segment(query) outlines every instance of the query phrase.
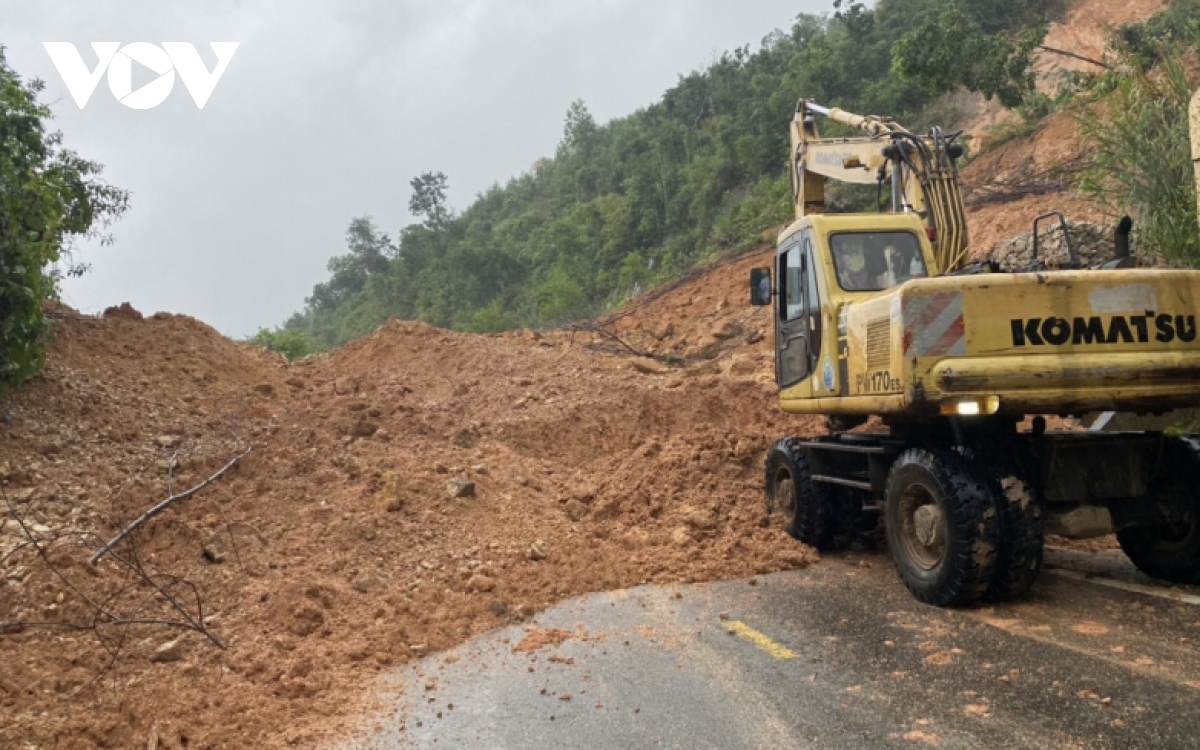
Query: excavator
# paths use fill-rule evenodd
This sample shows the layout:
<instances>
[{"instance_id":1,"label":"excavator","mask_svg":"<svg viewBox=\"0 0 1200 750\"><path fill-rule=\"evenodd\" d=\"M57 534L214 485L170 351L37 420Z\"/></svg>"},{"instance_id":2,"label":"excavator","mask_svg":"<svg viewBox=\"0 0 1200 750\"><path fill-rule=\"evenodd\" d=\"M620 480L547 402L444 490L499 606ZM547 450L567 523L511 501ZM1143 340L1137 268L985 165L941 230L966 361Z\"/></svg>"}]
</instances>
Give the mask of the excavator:
<instances>
[{"instance_id":1,"label":"excavator","mask_svg":"<svg viewBox=\"0 0 1200 750\"><path fill-rule=\"evenodd\" d=\"M1180 584L1200 584L1200 438L1156 432L1108 432L1079 430L1067 418L1093 413L1159 414L1200 404L1200 341L1197 337L1200 272L1142 267L1129 255L1129 221L1118 227L1112 260L1085 269L1075 255L1061 212L1034 218L1033 255L1027 267L1002 271L994 262L972 262L957 165L964 152L957 135L936 128L919 136L890 119L858 115L800 100L791 127L791 165L795 220L779 234L773 266L751 272L751 303L772 309L780 406L786 413L828 416L828 435L782 438L769 449L765 464L766 504L793 537L822 551L845 549L859 530L882 523L899 577L918 601L942 607L1011 599L1025 594L1041 572L1046 534L1082 540L1113 533L1135 566L1150 577ZM827 181L876 186L879 203L890 200L886 211L850 214L826 212ZM1063 233L1068 256L1054 257L1038 245L1046 222ZM843 126L854 137L821 137L818 117ZM1200 95L1193 105L1194 130L1200 134Z\"/></svg>"}]
</instances>

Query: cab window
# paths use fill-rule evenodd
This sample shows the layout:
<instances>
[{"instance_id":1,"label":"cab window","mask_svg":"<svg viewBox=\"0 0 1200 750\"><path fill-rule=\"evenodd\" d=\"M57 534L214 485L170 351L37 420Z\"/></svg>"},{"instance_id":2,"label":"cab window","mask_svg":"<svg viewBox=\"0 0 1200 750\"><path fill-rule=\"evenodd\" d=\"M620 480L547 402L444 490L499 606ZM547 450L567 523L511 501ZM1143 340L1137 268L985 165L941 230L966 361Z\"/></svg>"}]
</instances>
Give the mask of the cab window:
<instances>
[{"instance_id":1,"label":"cab window","mask_svg":"<svg viewBox=\"0 0 1200 750\"><path fill-rule=\"evenodd\" d=\"M800 245L796 242L787 252L785 258L785 279L784 320L792 320L800 316L803 311L803 294L801 266L801 252Z\"/></svg>"},{"instance_id":2,"label":"cab window","mask_svg":"<svg viewBox=\"0 0 1200 750\"><path fill-rule=\"evenodd\" d=\"M856 232L838 233L831 236L830 245L838 282L843 290L851 292L866 292L881 291L903 283L914 278L922 278L928 275L918 238L911 232L898 231L894 232Z\"/></svg>"}]
</instances>

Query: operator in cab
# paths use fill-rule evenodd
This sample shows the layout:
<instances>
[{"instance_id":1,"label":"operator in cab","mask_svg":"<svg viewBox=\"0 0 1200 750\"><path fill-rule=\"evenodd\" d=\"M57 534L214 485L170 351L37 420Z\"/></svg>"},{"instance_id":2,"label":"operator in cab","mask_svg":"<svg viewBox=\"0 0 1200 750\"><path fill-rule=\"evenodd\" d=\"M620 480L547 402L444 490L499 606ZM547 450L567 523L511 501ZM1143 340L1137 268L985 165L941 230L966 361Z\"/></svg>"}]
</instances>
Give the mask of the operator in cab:
<instances>
[{"instance_id":1,"label":"operator in cab","mask_svg":"<svg viewBox=\"0 0 1200 750\"><path fill-rule=\"evenodd\" d=\"M839 283L843 290L853 292L875 292L891 288L912 279L926 277L927 273L917 240L909 233L898 232L894 233L846 233L832 235L830 242Z\"/></svg>"}]
</instances>

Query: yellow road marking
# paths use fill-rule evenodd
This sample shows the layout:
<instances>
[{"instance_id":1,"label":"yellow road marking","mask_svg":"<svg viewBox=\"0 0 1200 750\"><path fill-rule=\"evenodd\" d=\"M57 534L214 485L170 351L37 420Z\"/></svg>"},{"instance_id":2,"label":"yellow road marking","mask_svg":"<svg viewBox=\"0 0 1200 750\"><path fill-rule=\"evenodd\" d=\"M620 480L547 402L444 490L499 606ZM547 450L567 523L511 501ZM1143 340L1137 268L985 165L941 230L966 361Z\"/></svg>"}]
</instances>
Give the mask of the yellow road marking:
<instances>
[{"instance_id":1,"label":"yellow road marking","mask_svg":"<svg viewBox=\"0 0 1200 750\"><path fill-rule=\"evenodd\" d=\"M739 621L732 621L728 623L729 631L748 641L777 659L783 660L796 658L797 654L789 649L777 643L767 636L755 630L743 622Z\"/></svg>"}]
</instances>

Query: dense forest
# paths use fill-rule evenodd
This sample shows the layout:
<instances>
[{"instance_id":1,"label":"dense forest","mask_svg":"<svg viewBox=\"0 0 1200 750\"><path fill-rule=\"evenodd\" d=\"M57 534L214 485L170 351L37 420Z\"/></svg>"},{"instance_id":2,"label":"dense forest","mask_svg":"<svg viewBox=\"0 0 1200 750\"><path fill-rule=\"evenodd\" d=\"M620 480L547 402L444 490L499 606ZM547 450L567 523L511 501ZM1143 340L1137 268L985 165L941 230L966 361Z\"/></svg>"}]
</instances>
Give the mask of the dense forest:
<instances>
[{"instance_id":1,"label":"dense forest","mask_svg":"<svg viewBox=\"0 0 1200 750\"><path fill-rule=\"evenodd\" d=\"M1034 89L1030 63L1056 5L1044 0L880 0L874 5L835 0L830 16L800 15L787 30L771 32L755 52L746 46L727 53L707 69L686 74L657 102L628 116L599 125L581 100L570 106L557 152L528 172L487 190L459 214L446 205L447 176L437 172L413 178L410 211L421 222L402 229L395 240L367 216L352 219L346 233L348 252L329 261L330 278L314 288L303 309L275 331L262 331L254 340L292 355L339 345L394 317L462 330L491 332L525 326L553 326L591 316L683 271L714 252L761 241L761 234L790 217L786 126L800 96L859 112L891 115L915 129L935 123L948 113L935 111L939 94L963 86L1036 114L1047 98Z\"/></svg>"}]
</instances>

